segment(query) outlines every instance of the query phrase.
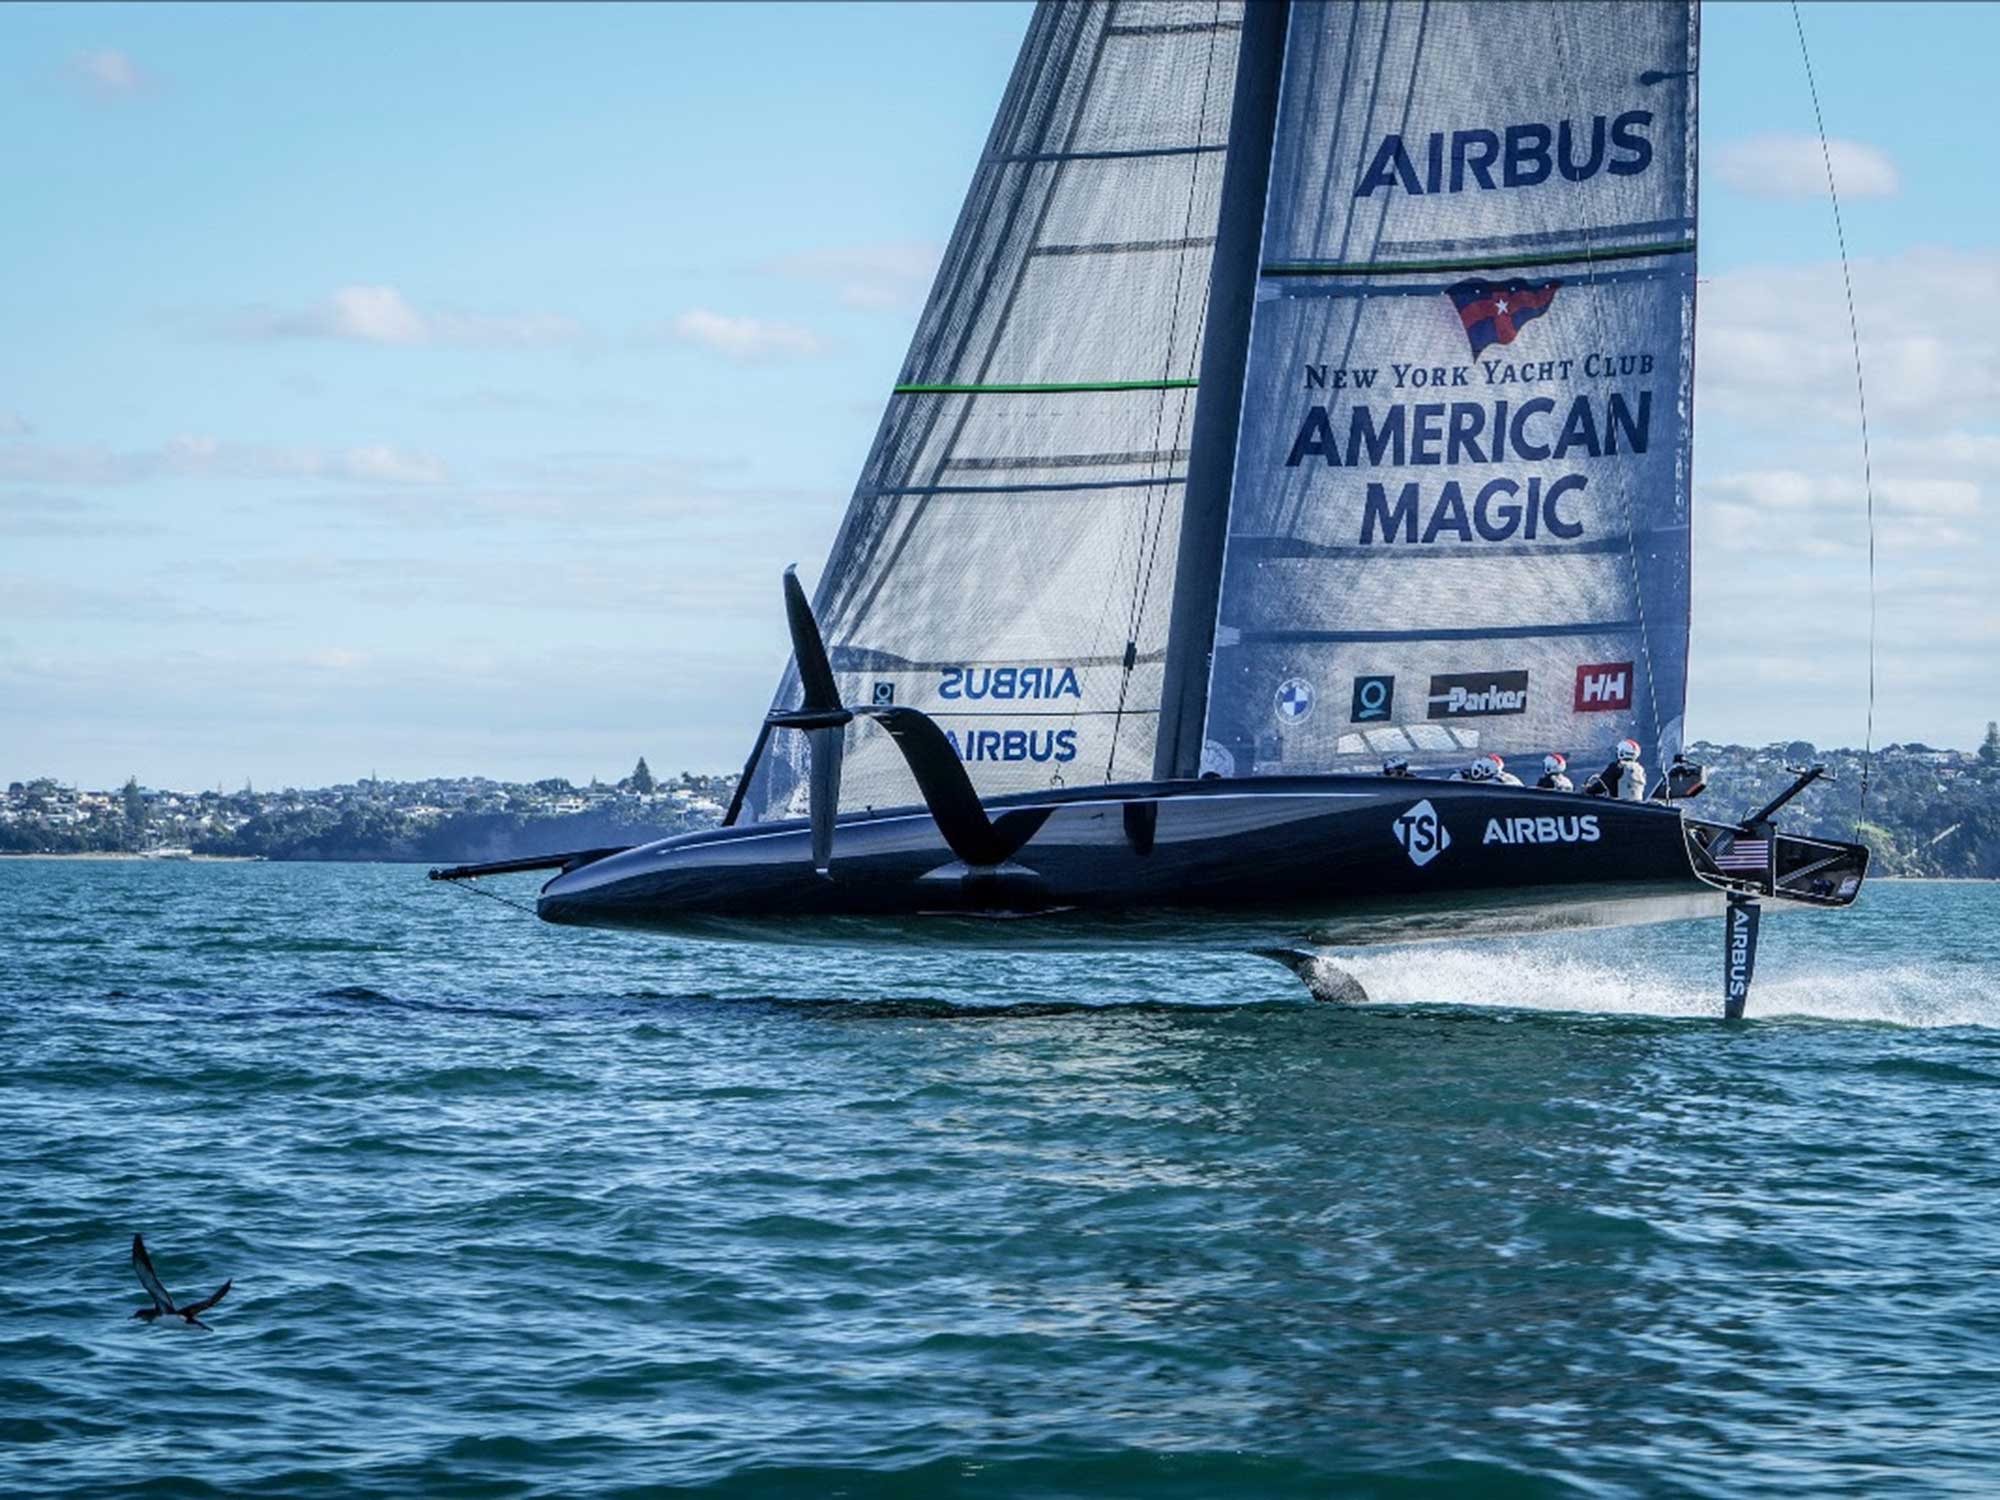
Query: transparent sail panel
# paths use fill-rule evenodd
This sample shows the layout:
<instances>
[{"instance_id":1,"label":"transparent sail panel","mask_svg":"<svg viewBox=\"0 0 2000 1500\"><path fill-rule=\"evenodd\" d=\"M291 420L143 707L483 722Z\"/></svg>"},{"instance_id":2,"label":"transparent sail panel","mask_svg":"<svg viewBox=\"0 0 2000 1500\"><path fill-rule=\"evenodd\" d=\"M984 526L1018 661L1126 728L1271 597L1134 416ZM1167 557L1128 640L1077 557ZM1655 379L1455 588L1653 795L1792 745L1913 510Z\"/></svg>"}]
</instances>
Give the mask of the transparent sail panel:
<instances>
[{"instance_id":1,"label":"transparent sail panel","mask_svg":"<svg viewBox=\"0 0 2000 1500\"><path fill-rule=\"evenodd\" d=\"M1241 20L1241 4L1130 0L1115 4L1043 4L1037 11L884 421L814 599L845 700L910 705L932 714L952 737L984 795L1148 774L1153 751L1183 483ZM891 740L870 724L847 730L842 808L910 804L919 794ZM746 821L805 812L804 737L779 732L760 755L743 804ZM776 699L794 702L797 678L788 671Z\"/></svg>"},{"instance_id":2,"label":"transparent sail panel","mask_svg":"<svg viewBox=\"0 0 2000 1500\"><path fill-rule=\"evenodd\" d=\"M1204 764L1237 775L1363 769L1395 754L1443 766L1489 749L1510 756L1564 751L1583 768L1630 735L1656 760L1680 747L1689 604L1688 492L1694 283L1696 13L1688 3L1410 5L1294 5L1283 81L1213 664Z\"/></svg>"}]
</instances>

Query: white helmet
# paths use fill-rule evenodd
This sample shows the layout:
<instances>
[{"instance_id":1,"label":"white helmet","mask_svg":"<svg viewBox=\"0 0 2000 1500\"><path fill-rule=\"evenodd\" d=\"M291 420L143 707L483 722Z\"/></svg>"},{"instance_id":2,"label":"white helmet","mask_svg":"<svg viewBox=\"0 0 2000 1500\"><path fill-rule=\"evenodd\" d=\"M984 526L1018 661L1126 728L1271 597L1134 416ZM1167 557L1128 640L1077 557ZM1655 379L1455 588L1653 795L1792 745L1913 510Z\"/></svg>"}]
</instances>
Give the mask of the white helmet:
<instances>
[{"instance_id":1,"label":"white helmet","mask_svg":"<svg viewBox=\"0 0 2000 1500\"><path fill-rule=\"evenodd\" d=\"M1562 774L1566 771L1566 759L1562 754L1553 752L1544 757L1543 767L1545 773L1552 776Z\"/></svg>"},{"instance_id":2,"label":"white helmet","mask_svg":"<svg viewBox=\"0 0 2000 1500\"><path fill-rule=\"evenodd\" d=\"M1618 761L1625 762L1634 762L1638 760L1640 755L1640 747L1637 741L1628 738L1619 742L1616 753Z\"/></svg>"},{"instance_id":3,"label":"white helmet","mask_svg":"<svg viewBox=\"0 0 2000 1500\"><path fill-rule=\"evenodd\" d=\"M1466 773L1466 779L1473 781L1487 781L1495 779L1499 773L1503 764L1497 755L1481 755L1470 763Z\"/></svg>"}]
</instances>

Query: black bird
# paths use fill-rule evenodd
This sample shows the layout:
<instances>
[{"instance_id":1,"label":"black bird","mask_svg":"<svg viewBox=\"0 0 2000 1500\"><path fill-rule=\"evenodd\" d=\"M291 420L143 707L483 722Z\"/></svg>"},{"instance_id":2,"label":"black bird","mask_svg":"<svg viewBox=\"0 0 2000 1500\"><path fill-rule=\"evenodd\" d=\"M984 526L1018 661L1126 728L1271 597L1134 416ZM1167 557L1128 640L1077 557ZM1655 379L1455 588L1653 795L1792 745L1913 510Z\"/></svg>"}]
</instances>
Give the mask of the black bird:
<instances>
[{"instance_id":1,"label":"black bird","mask_svg":"<svg viewBox=\"0 0 2000 1500\"><path fill-rule=\"evenodd\" d=\"M136 1310L131 1317L150 1323L161 1316L177 1316L193 1327L209 1329L210 1325L202 1322L198 1316L221 1302L233 1285L233 1279L227 1281L209 1297L183 1307L177 1306L157 1275L140 1235L135 1233L131 1256L136 1275L153 1300L153 1307Z\"/></svg>"}]
</instances>

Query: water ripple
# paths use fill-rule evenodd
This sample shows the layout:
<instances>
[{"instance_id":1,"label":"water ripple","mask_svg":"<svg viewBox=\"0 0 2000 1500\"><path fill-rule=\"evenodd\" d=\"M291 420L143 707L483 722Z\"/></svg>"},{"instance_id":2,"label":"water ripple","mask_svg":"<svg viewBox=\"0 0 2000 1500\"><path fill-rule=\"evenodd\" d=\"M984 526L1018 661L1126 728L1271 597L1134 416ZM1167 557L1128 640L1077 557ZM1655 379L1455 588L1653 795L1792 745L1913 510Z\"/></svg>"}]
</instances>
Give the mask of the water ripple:
<instances>
[{"instance_id":1,"label":"water ripple","mask_svg":"<svg viewBox=\"0 0 2000 1500\"><path fill-rule=\"evenodd\" d=\"M2000 1266L2000 893L1987 886L1877 886L1846 919L1772 919L1750 1026L1715 1026L1716 934L1701 926L1357 957L1374 1007L1315 1007L1278 967L1251 958L971 959L701 947L544 928L488 903L435 903L409 868L0 863L0 1191L0 1493L162 1496L944 1495L1757 1496L1987 1494L2000 1487ZM126 1247L142 1229L171 1287L196 1296L234 1277L211 1334L138 1322Z\"/></svg>"}]
</instances>

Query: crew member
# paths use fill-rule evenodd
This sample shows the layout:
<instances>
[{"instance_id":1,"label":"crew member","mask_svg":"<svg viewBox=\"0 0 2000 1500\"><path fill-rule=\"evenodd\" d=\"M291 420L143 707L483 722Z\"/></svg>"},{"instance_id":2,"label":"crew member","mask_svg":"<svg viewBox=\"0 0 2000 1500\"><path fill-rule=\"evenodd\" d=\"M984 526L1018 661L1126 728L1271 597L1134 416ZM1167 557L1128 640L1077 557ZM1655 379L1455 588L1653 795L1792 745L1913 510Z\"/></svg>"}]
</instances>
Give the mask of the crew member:
<instances>
[{"instance_id":1,"label":"crew member","mask_svg":"<svg viewBox=\"0 0 2000 1500\"><path fill-rule=\"evenodd\" d=\"M1537 782L1538 788L1559 790L1566 792L1575 790L1573 783L1566 773L1566 759L1561 753L1549 753L1544 760L1543 774Z\"/></svg>"},{"instance_id":2,"label":"crew member","mask_svg":"<svg viewBox=\"0 0 2000 1500\"><path fill-rule=\"evenodd\" d=\"M1593 795L1610 796L1620 800L1643 801L1646 795L1647 775L1639 758L1640 746L1632 738L1619 741L1614 761L1586 784L1585 790Z\"/></svg>"},{"instance_id":3,"label":"crew member","mask_svg":"<svg viewBox=\"0 0 2000 1500\"><path fill-rule=\"evenodd\" d=\"M1503 757L1496 753L1490 753L1478 757L1463 770L1455 774L1454 779L1471 782L1481 782L1515 786L1521 786L1519 779L1506 771Z\"/></svg>"},{"instance_id":4,"label":"crew member","mask_svg":"<svg viewBox=\"0 0 2000 1500\"><path fill-rule=\"evenodd\" d=\"M1407 758L1398 756L1385 759L1382 768L1382 776L1394 778L1411 778L1413 773Z\"/></svg>"}]
</instances>

